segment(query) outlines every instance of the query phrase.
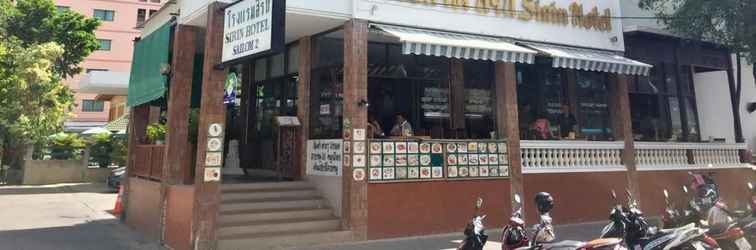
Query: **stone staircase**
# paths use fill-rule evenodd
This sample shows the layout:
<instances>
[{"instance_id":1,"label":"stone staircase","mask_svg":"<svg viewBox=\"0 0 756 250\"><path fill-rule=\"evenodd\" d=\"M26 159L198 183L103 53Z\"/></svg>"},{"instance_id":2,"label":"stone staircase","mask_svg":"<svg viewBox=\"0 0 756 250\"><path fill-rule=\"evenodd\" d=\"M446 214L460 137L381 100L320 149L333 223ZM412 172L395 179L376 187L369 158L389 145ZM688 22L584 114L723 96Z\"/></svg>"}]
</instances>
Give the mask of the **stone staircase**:
<instances>
[{"instance_id":1,"label":"stone staircase","mask_svg":"<svg viewBox=\"0 0 756 250\"><path fill-rule=\"evenodd\" d=\"M328 244L349 241L353 238L351 232L342 230L340 220L327 205L327 201L320 197L318 192L309 182L300 181L296 182L279 182L240 184L224 184L221 188L222 197L217 228L218 248L222 250L253 249L283 249L291 247L297 247Z\"/></svg>"}]
</instances>

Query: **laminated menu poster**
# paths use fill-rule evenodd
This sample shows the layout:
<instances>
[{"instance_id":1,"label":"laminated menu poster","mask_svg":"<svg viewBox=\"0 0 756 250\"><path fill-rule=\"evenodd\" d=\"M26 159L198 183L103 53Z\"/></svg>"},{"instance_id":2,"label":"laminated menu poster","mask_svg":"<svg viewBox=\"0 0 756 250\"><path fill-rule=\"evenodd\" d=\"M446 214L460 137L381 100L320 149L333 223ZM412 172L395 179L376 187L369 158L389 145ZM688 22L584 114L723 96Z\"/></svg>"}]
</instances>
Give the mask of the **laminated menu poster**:
<instances>
[{"instance_id":1,"label":"laminated menu poster","mask_svg":"<svg viewBox=\"0 0 756 250\"><path fill-rule=\"evenodd\" d=\"M509 177L507 147L505 142L493 140L448 141L440 140L378 140L368 142L368 179L372 182L417 181L451 179L488 178L496 177Z\"/></svg>"},{"instance_id":2,"label":"laminated menu poster","mask_svg":"<svg viewBox=\"0 0 756 250\"><path fill-rule=\"evenodd\" d=\"M440 179L444 178L443 171L444 167L443 150L443 145L438 142L423 142L408 140L382 140L380 141L371 141L368 146L369 160L369 174L368 179L371 181L412 181Z\"/></svg>"},{"instance_id":3,"label":"laminated menu poster","mask_svg":"<svg viewBox=\"0 0 756 250\"><path fill-rule=\"evenodd\" d=\"M493 109L491 94L490 90L478 89L467 89L465 92L465 113L471 115L488 115L492 113Z\"/></svg>"}]
</instances>

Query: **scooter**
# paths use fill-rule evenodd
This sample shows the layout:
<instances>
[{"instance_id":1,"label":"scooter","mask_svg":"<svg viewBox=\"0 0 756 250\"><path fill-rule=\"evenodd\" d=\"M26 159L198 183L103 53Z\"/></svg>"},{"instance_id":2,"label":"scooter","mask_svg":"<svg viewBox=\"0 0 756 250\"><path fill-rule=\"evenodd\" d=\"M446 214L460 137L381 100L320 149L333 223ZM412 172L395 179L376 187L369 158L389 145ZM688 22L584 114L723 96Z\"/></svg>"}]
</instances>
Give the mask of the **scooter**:
<instances>
[{"instance_id":1,"label":"scooter","mask_svg":"<svg viewBox=\"0 0 756 250\"><path fill-rule=\"evenodd\" d=\"M482 250L486 243L489 236L485 234L484 229L483 221L487 215L478 215L478 210L482 207L483 199L479 197L476 201L475 208L475 212L471 221L471 222L467 224L464 230L465 239L462 241L457 249L460 250Z\"/></svg>"},{"instance_id":2,"label":"scooter","mask_svg":"<svg viewBox=\"0 0 756 250\"><path fill-rule=\"evenodd\" d=\"M669 193L665 188L664 193L666 206L664 211L662 214L662 227L665 229L675 228L687 225L692 223L699 227L705 224L701 219L703 216L699 205L694 202L694 199L690 199L690 203L687 203L687 207L683 208L676 208L674 204L670 199ZM683 185L682 188L684 194L688 194L687 186Z\"/></svg>"},{"instance_id":3,"label":"scooter","mask_svg":"<svg viewBox=\"0 0 756 250\"><path fill-rule=\"evenodd\" d=\"M545 242L538 239L551 238L556 238L552 235L546 236L543 235L553 234L551 223L551 218L548 213L541 214L541 221L535 228L533 237L529 239L525 226L525 221L523 220L522 203L519 194L515 194L514 201L513 214L509 222L505 227L502 234L502 250L531 250L535 249L542 250L548 249L583 250L626 250L621 244L621 239L599 239L587 242L573 241Z\"/></svg>"},{"instance_id":4,"label":"scooter","mask_svg":"<svg viewBox=\"0 0 756 250\"><path fill-rule=\"evenodd\" d=\"M719 187L714 181L712 172L707 175L690 173L693 178L691 188L695 190L696 196L692 199L690 203L693 208L700 208L702 218L700 219L705 220L704 226L708 226L708 230L707 235L717 241L718 245L725 249L731 249L750 250L752 247L747 238L744 230L732 217L733 213L729 211L726 204L719 198Z\"/></svg>"},{"instance_id":5,"label":"scooter","mask_svg":"<svg viewBox=\"0 0 756 250\"><path fill-rule=\"evenodd\" d=\"M603 237L622 235L629 249L657 250L680 249L714 249L716 247L706 243L704 238L706 230L698 228L691 224L679 228L660 230L649 226L641 210L638 209L637 202L627 190L628 202L627 206L623 206L617 199L616 193L612 190L611 195L616 204L611 213L610 217L611 223L606 226L602 232Z\"/></svg>"}]
</instances>

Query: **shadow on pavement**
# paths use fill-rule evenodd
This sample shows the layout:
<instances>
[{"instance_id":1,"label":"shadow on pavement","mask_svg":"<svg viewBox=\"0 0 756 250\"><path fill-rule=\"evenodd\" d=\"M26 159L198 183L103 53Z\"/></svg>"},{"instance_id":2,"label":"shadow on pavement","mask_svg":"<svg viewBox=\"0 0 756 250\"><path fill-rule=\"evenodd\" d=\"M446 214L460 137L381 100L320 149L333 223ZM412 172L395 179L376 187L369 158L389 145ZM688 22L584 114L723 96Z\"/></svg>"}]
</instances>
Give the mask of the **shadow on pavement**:
<instances>
[{"instance_id":1,"label":"shadow on pavement","mask_svg":"<svg viewBox=\"0 0 756 250\"><path fill-rule=\"evenodd\" d=\"M24 250L28 249L41 250L95 250L104 249L121 250L144 249L148 250L155 249L163 249L158 243L145 240L132 231L115 219L92 221L83 224L79 224L72 226L5 231L0 231L0 249Z\"/></svg>"}]
</instances>

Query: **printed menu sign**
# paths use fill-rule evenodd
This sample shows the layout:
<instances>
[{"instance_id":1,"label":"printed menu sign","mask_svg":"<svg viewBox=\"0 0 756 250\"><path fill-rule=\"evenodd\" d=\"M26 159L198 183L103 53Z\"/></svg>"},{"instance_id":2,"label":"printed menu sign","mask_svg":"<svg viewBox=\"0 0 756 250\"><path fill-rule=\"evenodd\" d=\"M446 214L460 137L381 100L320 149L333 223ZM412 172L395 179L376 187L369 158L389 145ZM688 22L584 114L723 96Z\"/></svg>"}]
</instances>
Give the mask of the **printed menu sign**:
<instances>
[{"instance_id":1,"label":"printed menu sign","mask_svg":"<svg viewBox=\"0 0 756 250\"><path fill-rule=\"evenodd\" d=\"M334 140L309 140L307 146L307 175L339 176L341 176L343 156L343 141L339 138Z\"/></svg>"}]
</instances>

